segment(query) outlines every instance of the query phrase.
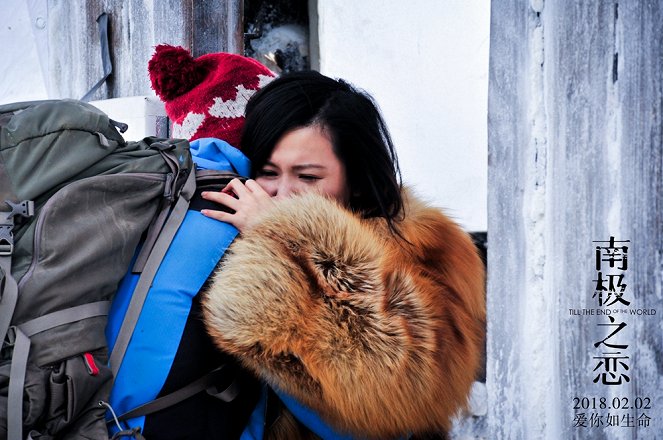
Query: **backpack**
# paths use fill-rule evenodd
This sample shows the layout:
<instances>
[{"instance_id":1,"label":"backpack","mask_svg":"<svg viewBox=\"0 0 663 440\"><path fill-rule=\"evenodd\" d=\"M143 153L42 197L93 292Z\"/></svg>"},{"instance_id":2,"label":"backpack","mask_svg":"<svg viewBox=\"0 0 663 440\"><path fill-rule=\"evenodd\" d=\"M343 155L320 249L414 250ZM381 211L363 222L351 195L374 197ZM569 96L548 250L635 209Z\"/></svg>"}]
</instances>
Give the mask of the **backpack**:
<instances>
[{"instance_id":1,"label":"backpack","mask_svg":"<svg viewBox=\"0 0 663 440\"><path fill-rule=\"evenodd\" d=\"M163 249L163 256L154 251L150 257L159 261L148 284L145 279L151 265L149 259L141 276L130 272L124 277L112 304L106 334L112 353L110 357L115 380L110 396L107 418L110 435L147 439L216 438L240 438L259 397L260 383L233 359L216 348L202 325L199 293L238 232L232 225L205 217L199 211L204 208L221 209L199 197L202 190L221 190L231 179L247 177L250 171L250 161L239 151L222 140L207 138L191 142L192 157L196 166L196 189L184 218L173 237L160 237L168 246L156 245L155 249Z\"/></svg>"},{"instance_id":2,"label":"backpack","mask_svg":"<svg viewBox=\"0 0 663 440\"><path fill-rule=\"evenodd\" d=\"M231 178L248 176L250 164L240 152L219 139L198 139L190 148L187 141L150 137L138 142L125 142L117 130L126 128L89 104L71 100L11 104L0 107L0 331L3 343L0 355L0 439L105 438L111 437L156 438L227 438L260 439L281 404L266 404L279 399L232 358L215 350L201 323L199 292L237 232L232 226L203 217L199 211L210 205L199 197L202 190L220 190Z\"/></svg>"},{"instance_id":3,"label":"backpack","mask_svg":"<svg viewBox=\"0 0 663 440\"><path fill-rule=\"evenodd\" d=\"M0 439L106 438L105 407L112 385L105 331L110 303L133 258L141 271L159 237L165 220L185 212L195 184L188 141L150 138L137 142L125 142L116 128L125 128L91 105L73 99L0 105L0 311ZM140 255L134 251L142 242Z\"/></svg>"}]
</instances>

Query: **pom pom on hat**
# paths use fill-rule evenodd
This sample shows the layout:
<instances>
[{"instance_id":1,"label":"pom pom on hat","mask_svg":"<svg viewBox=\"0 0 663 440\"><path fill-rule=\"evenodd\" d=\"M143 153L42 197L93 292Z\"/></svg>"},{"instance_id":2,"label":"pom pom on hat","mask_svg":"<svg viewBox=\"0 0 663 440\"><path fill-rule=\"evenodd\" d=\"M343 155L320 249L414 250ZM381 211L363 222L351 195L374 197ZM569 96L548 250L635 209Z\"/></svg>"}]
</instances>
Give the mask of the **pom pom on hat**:
<instances>
[{"instance_id":1,"label":"pom pom on hat","mask_svg":"<svg viewBox=\"0 0 663 440\"><path fill-rule=\"evenodd\" d=\"M165 101L169 101L187 92L200 83L208 72L204 65L196 63L190 53L181 47L177 47L166 45L158 45L152 58L148 64L148 68L153 88L161 99Z\"/></svg>"},{"instance_id":2,"label":"pom pom on hat","mask_svg":"<svg viewBox=\"0 0 663 440\"><path fill-rule=\"evenodd\" d=\"M249 98L264 85L274 78L274 73L258 62L250 58L228 53L212 53L194 59L185 48L166 45L158 45L148 65L148 69L153 89L165 104L167 114L173 123L173 137L193 140L206 137L214 137L225 141L238 148L244 121L244 110Z\"/></svg>"}]
</instances>

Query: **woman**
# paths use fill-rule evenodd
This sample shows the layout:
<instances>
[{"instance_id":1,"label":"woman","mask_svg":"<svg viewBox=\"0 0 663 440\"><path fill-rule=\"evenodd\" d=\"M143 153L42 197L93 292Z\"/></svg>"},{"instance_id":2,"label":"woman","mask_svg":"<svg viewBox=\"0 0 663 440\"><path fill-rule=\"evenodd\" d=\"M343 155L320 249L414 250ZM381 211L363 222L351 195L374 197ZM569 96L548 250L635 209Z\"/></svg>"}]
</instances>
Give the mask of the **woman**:
<instances>
[{"instance_id":1,"label":"woman","mask_svg":"<svg viewBox=\"0 0 663 440\"><path fill-rule=\"evenodd\" d=\"M206 325L219 348L234 355L278 391L315 411L323 420L339 432L363 438L395 438L449 430L451 417L463 408L480 363L485 321L484 272L482 263L468 235L439 211L428 207L401 188L395 151L383 120L371 98L341 80L333 80L313 71L279 77L255 94L248 104L241 145L254 166L254 180L234 181L222 192L205 192L202 197L230 208L234 213L210 210L203 214L235 225L243 236L233 244L203 301ZM286 411L273 428L272 437L295 438L307 435Z\"/></svg>"}]
</instances>

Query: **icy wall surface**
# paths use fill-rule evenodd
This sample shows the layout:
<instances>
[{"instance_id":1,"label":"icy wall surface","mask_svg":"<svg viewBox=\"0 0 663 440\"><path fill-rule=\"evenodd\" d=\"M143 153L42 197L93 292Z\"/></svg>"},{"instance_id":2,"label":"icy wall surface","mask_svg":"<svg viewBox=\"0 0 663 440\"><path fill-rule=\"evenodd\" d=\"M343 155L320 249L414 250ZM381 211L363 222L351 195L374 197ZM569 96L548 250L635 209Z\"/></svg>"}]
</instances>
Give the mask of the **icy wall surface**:
<instances>
[{"instance_id":1,"label":"icy wall surface","mask_svg":"<svg viewBox=\"0 0 663 440\"><path fill-rule=\"evenodd\" d=\"M488 230L491 242L488 251L488 438L530 439L539 438L620 439L629 438L653 439L662 432L663 398L663 298L662 293L663 257L663 2L561 2L527 1L493 1L491 15L489 102ZM630 304L612 318L626 326L611 342L626 346L628 371L621 367L622 385L605 385L602 379L595 384L598 350L594 345L613 331L608 316L574 316L570 310L600 309L596 292L595 241L610 239L630 240L623 298ZM651 399L650 411L618 411L613 408L573 408L582 397L599 399L605 397L609 407L615 398L627 398L631 407L639 397ZM655 426L608 426L608 413L619 414L623 425L627 412L637 418L646 412ZM630 310L655 310L655 315L631 315ZM578 424L581 412L587 419L585 428ZM596 413L595 426L589 420Z\"/></svg>"}]
</instances>

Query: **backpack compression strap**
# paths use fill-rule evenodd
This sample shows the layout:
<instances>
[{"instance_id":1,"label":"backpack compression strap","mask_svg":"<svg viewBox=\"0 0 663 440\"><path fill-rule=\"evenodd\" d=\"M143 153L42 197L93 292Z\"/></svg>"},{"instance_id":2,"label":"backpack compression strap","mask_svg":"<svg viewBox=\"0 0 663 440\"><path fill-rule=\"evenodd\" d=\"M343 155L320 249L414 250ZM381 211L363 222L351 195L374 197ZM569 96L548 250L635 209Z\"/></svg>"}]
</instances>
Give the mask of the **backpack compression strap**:
<instances>
[{"instance_id":1,"label":"backpack compression strap","mask_svg":"<svg viewBox=\"0 0 663 440\"><path fill-rule=\"evenodd\" d=\"M0 269L3 273L4 277L4 281L2 289L0 292L0 348L2 348L14 311L18 297L18 288L17 283L11 273L11 259L13 251L13 229L14 223L13 218L16 214L25 217L30 217L34 215L34 203L31 201L26 201L19 203L13 203L8 200L4 201L13 209L9 212L0 212Z\"/></svg>"}]
</instances>

